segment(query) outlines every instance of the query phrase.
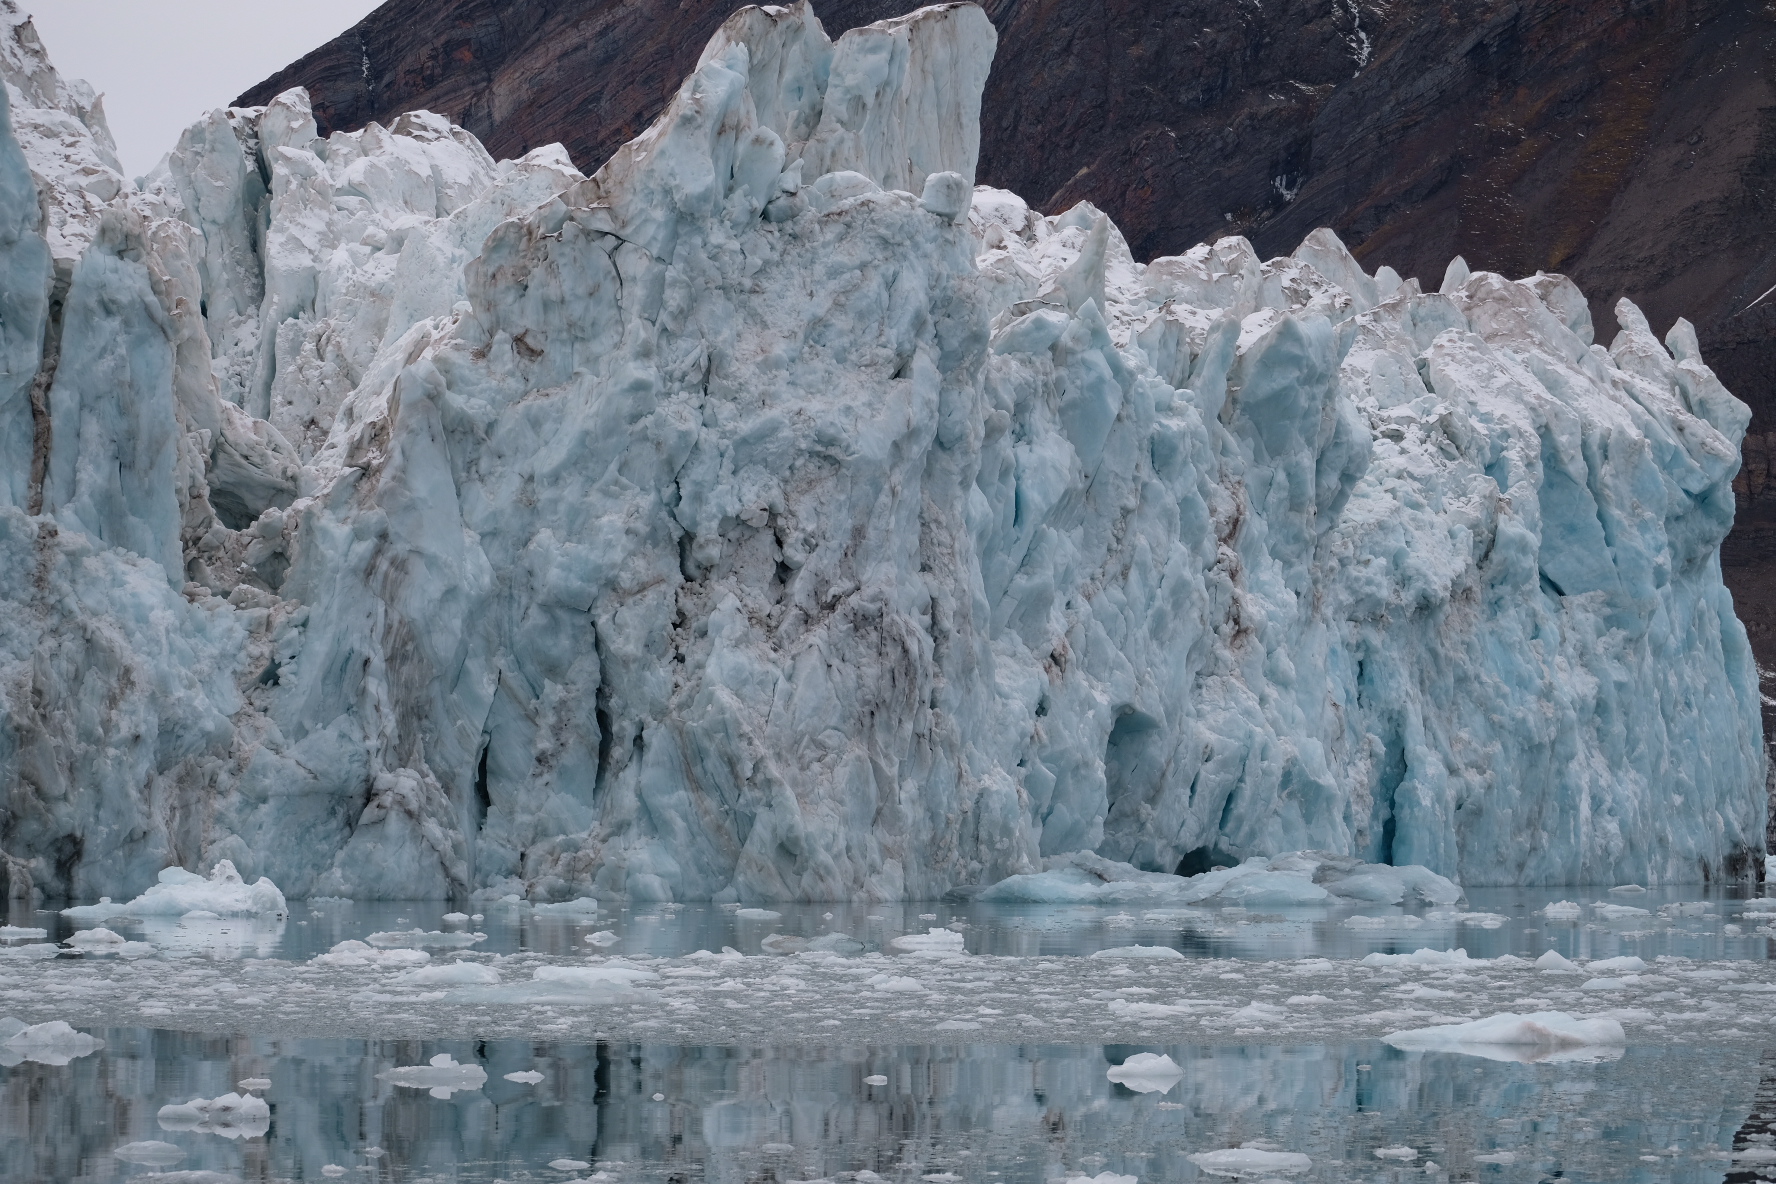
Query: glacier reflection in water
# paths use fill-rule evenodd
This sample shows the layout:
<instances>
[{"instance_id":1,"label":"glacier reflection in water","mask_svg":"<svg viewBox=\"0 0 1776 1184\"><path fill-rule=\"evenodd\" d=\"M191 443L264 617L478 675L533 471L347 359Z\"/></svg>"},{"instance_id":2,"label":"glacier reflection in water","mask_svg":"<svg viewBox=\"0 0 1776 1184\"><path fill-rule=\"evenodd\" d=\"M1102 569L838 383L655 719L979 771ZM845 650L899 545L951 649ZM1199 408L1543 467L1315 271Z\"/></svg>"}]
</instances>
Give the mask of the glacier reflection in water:
<instances>
[{"instance_id":1,"label":"glacier reflection in water","mask_svg":"<svg viewBox=\"0 0 1776 1184\"><path fill-rule=\"evenodd\" d=\"M1210 1179L1188 1156L1249 1143L1312 1157L1299 1181L1720 1181L1768 1066L1755 1051L1637 1047L1601 1063L1515 1063L1448 1054L1401 1053L1371 1041L1337 1046L1169 1047L985 1045L776 1049L651 1045L266 1039L128 1028L104 1031L105 1048L62 1067L27 1062L0 1068L0 1178L11 1182L149 1180L155 1173L209 1171L246 1181L305 1180L476 1182L587 1179L600 1170L614 1183L707 1180L740 1184L881 1176L889 1180L1032 1184L1107 1171L1158 1183ZM257 1138L198 1132L158 1121L161 1106L225 1094L249 1078L269 1078L270 1128ZM440 1098L379 1076L443 1053L486 1070L486 1084ZM1107 1079L1106 1069L1141 1051L1168 1052L1184 1074L1167 1092L1136 1093ZM116 1147L147 1140L174 1145L184 1156L151 1166L115 1158ZM1378 1158L1378 1149L1413 1149L1413 1160ZM506 1073L541 1074L537 1081L507 1081Z\"/></svg>"}]
</instances>

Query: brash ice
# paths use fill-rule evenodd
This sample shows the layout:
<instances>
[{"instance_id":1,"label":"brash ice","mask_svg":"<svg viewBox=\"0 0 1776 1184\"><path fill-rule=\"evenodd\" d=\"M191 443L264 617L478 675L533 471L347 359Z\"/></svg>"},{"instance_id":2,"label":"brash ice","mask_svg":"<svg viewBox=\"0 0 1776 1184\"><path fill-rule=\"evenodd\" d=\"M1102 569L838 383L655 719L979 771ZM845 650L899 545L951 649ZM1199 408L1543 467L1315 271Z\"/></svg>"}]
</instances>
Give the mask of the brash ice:
<instances>
[{"instance_id":1,"label":"brash ice","mask_svg":"<svg viewBox=\"0 0 1776 1184\"><path fill-rule=\"evenodd\" d=\"M1087 205L1044 217L1013 194L974 186L979 101L996 35L978 7L943 4L828 40L807 4L741 9L717 34L661 119L588 179L554 146L497 164L469 134L428 112L320 140L303 91L198 121L151 176L124 180L91 89L59 79L13 0L0 4L0 829L12 891L133 898L170 864L268 876L289 895L823 899L924 897L1017 875L1138 877L1309 849L1484 883L1681 882L1742 872L1763 849L1764 771L1754 665L1717 567L1748 410L1717 383L1682 320L1661 343L1629 302L1606 349L1570 281L1449 269L1437 290L1361 267L1327 230L1269 262L1236 237L1140 265L1108 218Z\"/></svg>"}]
</instances>

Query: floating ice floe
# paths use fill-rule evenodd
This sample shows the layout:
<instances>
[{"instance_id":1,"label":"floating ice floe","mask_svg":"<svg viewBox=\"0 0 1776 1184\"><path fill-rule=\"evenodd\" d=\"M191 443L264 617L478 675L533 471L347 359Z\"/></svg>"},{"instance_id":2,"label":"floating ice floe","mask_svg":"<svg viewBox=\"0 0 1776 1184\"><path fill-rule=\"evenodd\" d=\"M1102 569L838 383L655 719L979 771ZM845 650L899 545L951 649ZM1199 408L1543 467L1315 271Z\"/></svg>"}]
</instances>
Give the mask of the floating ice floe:
<instances>
[{"instance_id":1,"label":"floating ice floe","mask_svg":"<svg viewBox=\"0 0 1776 1184\"><path fill-rule=\"evenodd\" d=\"M1183 1069L1166 1054L1138 1053L1130 1056L1120 1065L1110 1067L1106 1073L1107 1078L1139 1093L1167 1092L1183 1078Z\"/></svg>"},{"instance_id":2,"label":"floating ice floe","mask_svg":"<svg viewBox=\"0 0 1776 1184\"><path fill-rule=\"evenodd\" d=\"M958 955L966 953L963 934L947 929L933 927L924 934L908 934L895 937L886 943L886 948L894 953L933 955Z\"/></svg>"},{"instance_id":3,"label":"floating ice floe","mask_svg":"<svg viewBox=\"0 0 1776 1184\"><path fill-rule=\"evenodd\" d=\"M545 1080L545 1075L539 1071L531 1070L523 1070L504 1074L503 1079L514 1083L534 1085ZM580 1164L580 1168L588 1165ZM558 1166L553 1163L549 1166Z\"/></svg>"},{"instance_id":4,"label":"floating ice floe","mask_svg":"<svg viewBox=\"0 0 1776 1184\"><path fill-rule=\"evenodd\" d=\"M735 910L733 915L740 919L758 921L773 921L781 919L782 915L779 911L756 907L744 907Z\"/></svg>"},{"instance_id":5,"label":"floating ice floe","mask_svg":"<svg viewBox=\"0 0 1776 1184\"><path fill-rule=\"evenodd\" d=\"M1646 962L1637 956L1631 955L1624 955L1609 958L1594 960L1586 964L1584 968L1588 973L1599 974L1641 973L1648 969Z\"/></svg>"},{"instance_id":6,"label":"floating ice floe","mask_svg":"<svg viewBox=\"0 0 1776 1184\"><path fill-rule=\"evenodd\" d=\"M434 1098L447 1099L456 1091L480 1090L488 1078L485 1070L479 1065L458 1063L448 1052L431 1056L428 1065L392 1068L377 1074L379 1078L398 1086L427 1089Z\"/></svg>"},{"instance_id":7,"label":"floating ice floe","mask_svg":"<svg viewBox=\"0 0 1776 1184\"><path fill-rule=\"evenodd\" d=\"M1095 1176L1089 1176L1082 1174L1066 1177L1063 1184L1138 1184L1138 1177L1134 1175L1125 1175L1103 1170ZM948 1174L947 1179L956 1180L961 1178ZM933 1180L938 1177L927 1175L924 1179Z\"/></svg>"},{"instance_id":8,"label":"floating ice floe","mask_svg":"<svg viewBox=\"0 0 1776 1184\"><path fill-rule=\"evenodd\" d=\"M653 971L622 964L607 964L598 966L544 966L534 969L531 981L492 985L469 985L450 991L446 997L449 1001L526 1004L574 1004L621 998L638 985L658 982L660 976Z\"/></svg>"},{"instance_id":9,"label":"floating ice floe","mask_svg":"<svg viewBox=\"0 0 1776 1184\"><path fill-rule=\"evenodd\" d=\"M429 965L405 971L395 977L392 982L402 985L497 985L501 981L499 973L489 965L471 962L458 961L453 963Z\"/></svg>"},{"instance_id":10,"label":"floating ice floe","mask_svg":"<svg viewBox=\"0 0 1776 1184\"><path fill-rule=\"evenodd\" d=\"M270 1107L266 1101L250 1094L244 1095L231 1092L212 1099L193 1099L185 1103L165 1105L157 1112L157 1121L163 1130L216 1134L228 1138L250 1138L262 1136L270 1129Z\"/></svg>"},{"instance_id":11,"label":"floating ice floe","mask_svg":"<svg viewBox=\"0 0 1776 1184\"><path fill-rule=\"evenodd\" d=\"M614 931L605 930L586 935L584 942L600 947L606 947L620 943L621 939Z\"/></svg>"},{"instance_id":12,"label":"floating ice floe","mask_svg":"<svg viewBox=\"0 0 1776 1184\"><path fill-rule=\"evenodd\" d=\"M0 1018L0 1065L10 1066L26 1061L54 1066L65 1066L75 1059L89 1055L106 1045L103 1040L78 1031L64 1021L57 1020L28 1026L13 1017Z\"/></svg>"},{"instance_id":13,"label":"floating ice floe","mask_svg":"<svg viewBox=\"0 0 1776 1184\"><path fill-rule=\"evenodd\" d=\"M1212 1174L1235 1177L1252 1177L1278 1173L1293 1174L1309 1170L1313 1166L1310 1157L1300 1153L1272 1151L1249 1147L1244 1147L1191 1154L1188 1158L1201 1169Z\"/></svg>"},{"instance_id":14,"label":"floating ice floe","mask_svg":"<svg viewBox=\"0 0 1776 1184\"><path fill-rule=\"evenodd\" d=\"M1627 1039L1620 1021L1610 1017L1576 1018L1564 1012L1546 1011L1527 1014L1503 1013L1471 1022L1394 1032L1383 1038L1387 1044L1403 1050L1460 1052L1496 1060L1527 1062L1606 1059L1620 1056Z\"/></svg>"},{"instance_id":15,"label":"floating ice floe","mask_svg":"<svg viewBox=\"0 0 1776 1184\"><path fill-rule=\"evenodd\" d=\"M533 904L532 915L570 917L595 917L599 911L599 905L596 899L588 897L581 897L568 901L555 903Z\"/></svg>"},{"instance_id":16,"label":"floating ice floe","mask_svg":"<svg viewBox=\"0 0 1776 1184\"><path fill-rule=\"evenodd\" d=\"M353 939L347 939L336 944L326 953L314 956L310 961L314 964L343 967L409 968L429 963L431 955L422 949L402 948L379 949L364 942Z\"/></svg>"},{"instance_id":17,"label":"floating ice floe","mask_svg":"<svg viewBox=\"0 0 1776 1184\"><path fill-rule=\"evenodd\" d=\"M1180 960L1185 957L1181 952L1171 947L1147 945L1132 945L1099 950L1088 956L1092 959L1103 960Z\"/></svg>"},{"instance_id":18,"label":"floating ice floe","mask_svg":"<svg viewBox=\"0 0 1776 1184\"><path fill-rule=\"evenodd\" d=\"M104 899L98 904L65 908L61 914L77 921L100 922L113 917L183 916L194 911L205 911L218 917L269 916L284 917L288 911L284 895L270 879L262 876L251 885L245 883L230 860L219 860L207 878L175 866L161 870L156 884L131 901L121 904Z\"/></svg>"},{"instance_id":19,"label":"floating ice floe","mask_svg":"<svg viewBox=\"0 0 1776 1184\"><path fill-rule=\"evenodd\" d=\"M0 925L0 941L13 941L42 939L47 936L47 929L9 925Z\"/></svg>"},{"instance_id":20,"label":"floating ice floe","mask_svg":"<svg viewBox=\"0 0 1776 1184\"><path fill-rule=\"evenodd\" d=\"M415 928L407 931L386 931L371 933L364 940L370 945L381 949L462 948L474 945L487 940L487 933L468 933L445 931L425 931Z\"/></svg>"},{"instance_id":21,"label":"floating ice floe","mask_svg":"<svg viewBox=\"0 0 1776 1184\"><path fill-rule=\"evenodd\" d=\"M1375 967L1405 966L1424 967L1447 967L1486 964L1491 960L1470 958L1465 949L1438 950L1422 948L1409 953L1392 954L1381 952L1370 953L1361 959L1361 965Z\"/></svg>"},{"instance_id":22,"label":"floating ice floe","mask_svg":"<svg viewBox=\"0 0 1776 1184\"><path fill-rule=\"evenodd\" d=\"M1542 909L1537 910L1537 914L1549 920L1570 921L1575 921L1579 919L1582 911L1581 906L1574 902L1562 900L1550 903Z\"/></svg>"},{"instance_id":23,"label":"floating ice floe","mask_svg":"<svg viewBox=\"0 0 1776 1184\"><path fill-rule=\"evenodd\" d=\"M1419 1153L1416 1149L1406 1146L1375 1148L1374 1155L1378 1158L1397 1161L1410 1161L1416 1159Z\"/></svg>"},{"instance_id":24,"label":"floating ice floe","mask_svg":"<svg viewBox=\"0 0 1776 1184\"><path fill-rule=\"evenodd\" d=\"M155 1140L145 1140L128 1143L118 1147L112 1153L113 1157L125 1162L147 1166L163 1166L173 1164L185 1158L186 1152L174 1144Z\"/></svg>"}]
</instances>

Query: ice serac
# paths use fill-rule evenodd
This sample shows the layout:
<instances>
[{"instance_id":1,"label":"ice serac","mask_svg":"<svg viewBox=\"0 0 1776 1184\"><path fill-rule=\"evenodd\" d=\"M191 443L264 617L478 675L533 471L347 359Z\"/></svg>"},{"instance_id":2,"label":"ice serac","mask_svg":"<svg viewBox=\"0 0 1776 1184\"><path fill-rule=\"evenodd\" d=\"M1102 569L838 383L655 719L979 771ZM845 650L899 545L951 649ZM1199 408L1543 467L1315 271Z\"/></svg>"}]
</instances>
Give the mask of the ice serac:
<instances>
[{"instance_id":1,"label":"ice serac","mask_svg":"<svg viewBox=\"0 0 1776 1184\"><path fill-rule=\"evenodd\" d=\"M1705 366L1683 322L1661 343L1629 304L1607 350L1570 281L1451 269L1442 291L1362 269L1329 231L1268 262L1235 237L1143 265L1090 205L1043 217L1011 193L970 186L993 29L973 5L944 5L829 40L807 5L742 9L718 32L660 120L587 179L554 146L495 163L468 134L429 112L320 139L302 91L200 120L153 175L110 188L101 114L56 90L7 0L13 135L0 142L0 185L35 186L49 215L0 242L0 262L65 294L45 316L33 433L41 468L0 512L0 854L44 892L134 898L169 864L268 877L292 896L752 899L904 898L1005 881L1005 895L1454 900L1460 883L1681 882L1746 873L1763 844L1763 774L1755 670L1717 569L1745 412Z\"/></svg>"}]
</instances>

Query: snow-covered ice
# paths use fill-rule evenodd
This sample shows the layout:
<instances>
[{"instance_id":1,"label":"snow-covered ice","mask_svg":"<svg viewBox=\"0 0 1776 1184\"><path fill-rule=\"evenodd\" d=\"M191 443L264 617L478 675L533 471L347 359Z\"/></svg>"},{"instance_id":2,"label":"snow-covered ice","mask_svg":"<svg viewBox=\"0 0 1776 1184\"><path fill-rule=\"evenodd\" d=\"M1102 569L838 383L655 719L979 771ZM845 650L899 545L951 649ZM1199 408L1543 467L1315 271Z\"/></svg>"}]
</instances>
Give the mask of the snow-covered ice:
<instances>
[{"instance_id":1,"label":"snow-covered ice","mask_svg":"<svg viewBox=\"0 0 1776 1184\"><path fill-rule=\"evenodd\" d=\"M1756 669L1718 570L1748 411L1707 369L1687 321L1660 339L1626 300L1607 348L1570 280L1451 268L1439 290L1363 268L1328 230L1267 261L1238 236L1141 264L1105 215L1085 203L1047 217L1013 194L972 185L995 30L974 5L939 5L829 39L806 3L740 10L719 30L657 123L587 178L553 145L504 163L434 112L321 138L305 92L204 116L139 184L120 175L97 98L57 76L12 0L0 2L0 678L0 767L11 881L79 899L140 894L167 863L230 864L297 897L778 901L929 898L984 885L1000 899L1290 907L1336 898L1454 903L1453 885L1741 879L1764 850L1764 768Z\"/></svg>"}]
</instances>

